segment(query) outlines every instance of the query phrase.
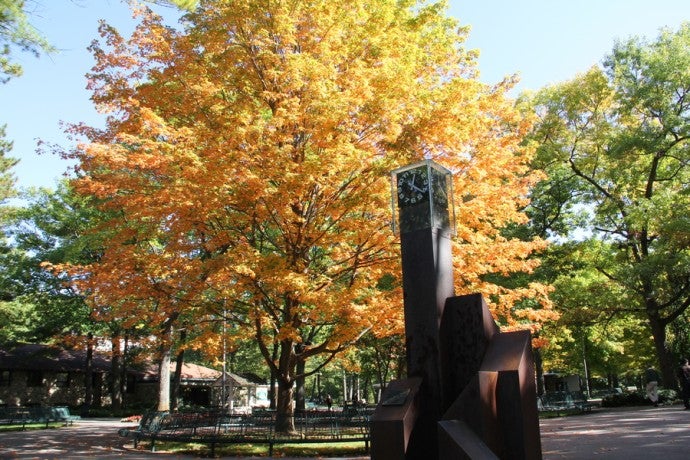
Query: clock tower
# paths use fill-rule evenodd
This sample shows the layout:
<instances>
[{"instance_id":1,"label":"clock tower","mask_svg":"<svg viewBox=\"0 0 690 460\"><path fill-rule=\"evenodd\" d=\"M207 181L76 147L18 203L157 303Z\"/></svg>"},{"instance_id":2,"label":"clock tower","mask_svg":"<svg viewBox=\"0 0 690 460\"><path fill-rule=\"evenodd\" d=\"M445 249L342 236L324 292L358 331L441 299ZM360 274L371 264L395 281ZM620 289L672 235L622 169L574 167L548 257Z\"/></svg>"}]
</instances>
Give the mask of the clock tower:
<instances>
[{"instance_id":1,"label":"clock tower","mask_svg":"<svg viewBox=\"0 0 690 460\"><path fill-rule=\"evenodd\" d=\"M436 448L436 426L444 409L442 405L442 396L439 329L446 299L454 295L451 238L455 230L455 218L452 203L452 175L449 170L430 160L426 160L391 171L393 222L395 231L400 233L408 378L420 377L422 381L419 391L420 402L420 413L411 435L407 458L436 458L438 453L429 451Z\"/></svg>"},{"instance_id":2,"label":"clock tower","mask_svg":"<svg viewBox=\"0 0 690 460\"><path fill-rule=\"evenodd\" d=\"M542 460L530 331L501 332L481 296L477 294L455 297L453 293L453 270L450 238L454 233L452 176L448 170L429 159L391 171L391 180L394 229L400 234L408 377L392 381L386 388L371 419L371 460L436 460L450 458L512 458Z\"/></svg>"}]
</instances>

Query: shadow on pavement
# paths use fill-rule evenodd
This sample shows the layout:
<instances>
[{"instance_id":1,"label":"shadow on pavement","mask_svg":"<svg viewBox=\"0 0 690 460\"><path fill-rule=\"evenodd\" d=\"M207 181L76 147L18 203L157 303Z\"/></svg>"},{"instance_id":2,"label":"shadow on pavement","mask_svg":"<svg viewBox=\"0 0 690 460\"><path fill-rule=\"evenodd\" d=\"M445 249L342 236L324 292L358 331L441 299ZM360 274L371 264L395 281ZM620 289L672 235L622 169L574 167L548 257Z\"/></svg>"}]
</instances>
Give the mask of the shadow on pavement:
<instances>
[{"instance_id":1,"label":"shadow on pavement","mask_svg":"<svg viewBox=\"0 0 690 460\"><path fill-rule=\"evenodd\" d=\"M560 459L589 460L595 458L611 460L677 460L690 458L690 411L683 410L682 406L603 409L596 409L591 413L581 415L541 420L540 424L543 460ZM192 456L181 456L163 453L154 453L144 450L133 450L131 440L119 437L117 429L129 426L114 419L85 419L70 427L19 432L0 432L0 458L73 459L107 459L196 458Z\"/></svg>"},{"instance_id":2,"label":"shadow on pavement","mask_svg":"<svg viewBox=\"0 0 690 460\"><path fill-rule=\"evenodd\" d=\"M686 459L690 458L690 411L684 410L682 406L668 406L655 408L648 407L604 409L596 409L590 414L542 420L541 425L542 450L544 459L585 459L600 458L604 459L647 460L660 459L667 460Z\"/></svg>"}]
</instances>

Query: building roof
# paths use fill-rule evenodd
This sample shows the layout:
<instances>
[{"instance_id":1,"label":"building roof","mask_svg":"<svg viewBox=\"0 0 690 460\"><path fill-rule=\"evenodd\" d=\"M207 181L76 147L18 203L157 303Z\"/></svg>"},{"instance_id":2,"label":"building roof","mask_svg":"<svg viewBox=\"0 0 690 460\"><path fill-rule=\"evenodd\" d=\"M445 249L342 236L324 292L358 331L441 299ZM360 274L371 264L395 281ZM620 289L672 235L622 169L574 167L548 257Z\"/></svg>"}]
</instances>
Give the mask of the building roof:
<instances>
[{"instance_id":1,"label":"building roof","mask_svg":"<svg viewBox=\"0 0 690 460\"><path fill-rule=\"evenodd\" d=\"M85 372L86 366L86 351L81 349L70 349L42 344L20 344L9 349L0 349L0 370L25 370L61 372ZM221 378L223 372L193 363L183 363L181 377L182 381L192 381L213 383ZM158 363L149 362L141 366L129 367L128 372L139 376L142 380L151 382L158 380ZM93 370L97 372L110 372L112 365L110 358L105 354L94 351L92 361ZM175 370L175 363L171 362L171 375ZM237 381L242 377L235 376ZM238 383L239 386L245 386Z\"/></svg>"},{"instance_id":2,"label":"building roof","mask_svg":"<svg viewBox=\"0 0 690 460\"><path fill-rule=\"evenodd\" d=\"M239 387L256 387L257 385L242 377L234 373L226 372L225 377L225 386L230 386L228 385ZM223 375L221 372L220 375L217 379L213 385L216 386L223 386Z\"/></svg>"},{"instance_id":3,"label":"building roof","mask_svg":"<svg viewBox=\"0 0 690 460\"><path fill-rule=\"evenodd\" d=\"M33 370L63 372L86 372L86 351L78 349L68 349L60 347L41 344L21 344L9 349L0 349L0 369L11 370ZM107 372L111 369L110 361L95 352L92 359L93 370L97 372Z\"/></svg>"},{"instance_id":4,"label":"building roof","mask_svg":"<svg viewBox=\"0 0 690 460\"><path fill-rule=\"evenodd\" d=\"M194 382L198 384L206 384L210 383L214 386L222 386L223 380L223 372L200 365L191 363L183 363L181 374L181 381ZM238 387L254 387L258 385L241 376L230 372L226 372L226 385L231 384ZM150 382L158 380L158 365L150 362L140 374L140 378L144 381ZM175 371L176 365L173 361L170 366L171 376Z\"/></svg>"},{"instance_id":5,"label":"building roof","mask_svg":"<svg viewBox=\"0 0 690 460\"><path fill-rule=\"evenodd\" d=\"M201 380L214 381L222 375L221 371L220 371L196 364L190 363L183 363L181 371L181 380ZM149 381L158 379L158 363L148 363L140 373L141 379ZM173 361L170 366L171 375L176 371L176 363Z\"/></svg>"}]
</instances>

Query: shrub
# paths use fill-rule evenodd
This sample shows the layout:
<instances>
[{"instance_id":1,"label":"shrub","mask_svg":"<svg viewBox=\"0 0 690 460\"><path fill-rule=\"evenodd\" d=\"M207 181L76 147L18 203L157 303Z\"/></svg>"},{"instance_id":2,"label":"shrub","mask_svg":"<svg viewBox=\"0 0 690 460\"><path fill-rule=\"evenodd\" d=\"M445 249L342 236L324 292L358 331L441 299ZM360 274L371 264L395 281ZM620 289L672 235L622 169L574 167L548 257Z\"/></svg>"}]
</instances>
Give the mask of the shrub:
<instances>
[{"instance_id":1,"label":"shrub","mask_svg":"<svg viewBox=\"0 0 690 460\"><path fill-rule=\"evenodd\" d=\"M604 407L611 407L632 406L648 404L650 402L646 399L646 395L640 392L631 392L629 393L619 393L606 396L602 399L601 406Z\"/></svg>"},{"instance_id":2,"label":"shrub","mask_svg":"<svg viewBox=\"0 0 690 460\"><path fill-rule=\"evenodd\" d=\"M641 391L637 391L635 392L610 394L602 398L601 407L615 407L628 406L649 405L650 401L648 400L645 392ZM678 396L676 391L671 389L663 389L659 391L659 404L672 404L677 400Z\"/></svg>"},{"instance_id":3,"label":"shrub","mask_svg":"<svg viewBox=\"0 0 690 460\"><path fill-rule=\"evenodd\" d=\"M672 404L678 400L678 394L676 390L670 389L663 389L659 391L659 404Z\"/></svg>"}]
</instances>

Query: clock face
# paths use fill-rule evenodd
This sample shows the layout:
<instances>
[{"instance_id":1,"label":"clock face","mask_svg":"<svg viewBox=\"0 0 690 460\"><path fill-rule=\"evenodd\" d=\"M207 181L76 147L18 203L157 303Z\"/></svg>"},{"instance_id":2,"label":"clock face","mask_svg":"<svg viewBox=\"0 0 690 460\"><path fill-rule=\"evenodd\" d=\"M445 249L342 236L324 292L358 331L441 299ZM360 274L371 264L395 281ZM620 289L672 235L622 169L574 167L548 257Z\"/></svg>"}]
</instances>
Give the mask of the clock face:
<instances>
[{"instance_id":1,"label":"clock face","mask_svg":"<svg viewBox=\"0 0 690 460\"><path fill-rule=\"evenodd\" d=\"M427 160L400 168L391 172L391 202L393 214L393 229L401 234L414 232L419 230L430 229L441 232L445 235L455 234L455 216L452 203L453 191L452 175L451 171L435 163L431 160Z\"/></svg>"},{"instance_id":2,"label":"clock face","mask_svg":"<svg viewBox=\"0 0 690 460\"><path fill-rule=\"evenodd\" d=\"M411 169L401 172L397 177L397 189L399 206L405 206L414 205L422 202L428 200L429 196L429 180L426 166Z\"/></svg>"}]
</instances>

